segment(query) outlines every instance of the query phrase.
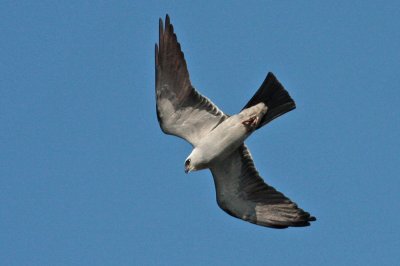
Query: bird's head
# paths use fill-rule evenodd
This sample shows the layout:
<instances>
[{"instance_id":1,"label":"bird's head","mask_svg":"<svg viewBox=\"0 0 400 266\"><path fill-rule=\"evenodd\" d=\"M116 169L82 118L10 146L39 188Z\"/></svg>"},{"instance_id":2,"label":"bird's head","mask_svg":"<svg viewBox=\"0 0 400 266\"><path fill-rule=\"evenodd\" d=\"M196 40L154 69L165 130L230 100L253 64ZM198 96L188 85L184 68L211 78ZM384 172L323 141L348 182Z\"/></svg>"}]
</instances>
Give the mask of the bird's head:
<instances>
[{"instance_id":1,"label":"bird's head","mask_svg":"<svg viewBox=\"0 0 400 266\"><path fill-rule=\"evenodd\" d=\"M184 165L185 173L189 173L190 172L204 169L208 168L208 160L205 160L204 157L203 153L201 149L195 148L187 158Z\"/></svg>"},{"instance_id":2,"label":"bird's head","mask_svg":"<svg viewBox=\"0 0 400 266\"><path fill-rule=\"evenodd\" d=\"M191 162L191 158L187 158L189 159L186 159L185 163L184 168L185 173L188 173L194 170L195 170L195 169L192 163Z\"/></svg>"}]
</instances>

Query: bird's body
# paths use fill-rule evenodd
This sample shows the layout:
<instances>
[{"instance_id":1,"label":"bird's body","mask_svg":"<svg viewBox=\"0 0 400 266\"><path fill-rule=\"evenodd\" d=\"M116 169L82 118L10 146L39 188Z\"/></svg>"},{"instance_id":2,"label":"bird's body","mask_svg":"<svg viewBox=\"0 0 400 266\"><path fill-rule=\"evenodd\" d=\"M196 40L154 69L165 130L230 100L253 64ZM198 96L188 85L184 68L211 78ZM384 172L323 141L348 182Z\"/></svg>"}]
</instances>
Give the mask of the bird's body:
<instances>
[{"instance_id":1,"label":"bird's body","mask_svg":"<svg viewBox=\"0 0 400 266\"><path fill-rule=\"evenodd\" d=\"M264 115L268 108L262 103L259 104L243 110L237 114L229 117L202 138L187 159L191 159L192 170L199 170L209 168L214 163L225 158L240 147L246 139L254 130L260 121L260 117Z\"/></svg>"},{"instance_id":2,"label":"bird's body","mask_svg":"<svg viewBox=\"0 0 400 266\"><path fill-rule=\"evenodd\" d=\"M269 73L260 88L240 112L231 116L226 115L208 99L196 91L191 85L185 60L171 23L167 15L165 29L161 18L159 28L159 44L155 49L157 118L164 133L180 137L192 144L193 149L185 162L185 172L206 169L210 169L214 178L218 205L225 211L233 216L259 225L277 228L285 228L291 226L306 226L316 218L301 209L284 195L265 183L256 170L250 153L244 142L251 134L277 117L295 108L295 103L273 74Z\"/></svg>"}]
</instances>

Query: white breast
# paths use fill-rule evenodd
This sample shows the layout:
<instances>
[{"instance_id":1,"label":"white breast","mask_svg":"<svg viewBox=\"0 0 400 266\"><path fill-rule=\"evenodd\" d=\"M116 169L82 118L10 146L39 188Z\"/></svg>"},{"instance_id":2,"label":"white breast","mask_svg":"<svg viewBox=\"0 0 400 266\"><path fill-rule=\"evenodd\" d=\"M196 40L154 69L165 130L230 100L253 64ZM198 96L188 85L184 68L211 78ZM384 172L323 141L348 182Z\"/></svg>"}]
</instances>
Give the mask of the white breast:
<instances>
[{"instance_id":1,"label":"white breast","mask_svg":"<svg viewBox=\"0 0 400 266\"><path fill-rule=\"evenodd\" d=\"M201 165L201 168L207 168L215 160L223 159L236 150L252 132L247 129L243 123L246 120L255 115L263 115L267 109L263 103L244 110L238 114L232 116L225 120L201 140L192 153L196 160L198 165Z\"/></svg>"},{"instance_id":2,"label":"white breast","mask_svg":"<svg viewBox=\"0 0 400 266\"><path fill-rule=\"evenodd\" d=\"M199 144L196 148L203 153L203 157L207 164L218 158L221 159L227 156L237 149L244 141L248 137L249 133L241 122L239 115L234 116L230 117L222 123L205 137L201 140Z\"/></svg>"}]
</instances>

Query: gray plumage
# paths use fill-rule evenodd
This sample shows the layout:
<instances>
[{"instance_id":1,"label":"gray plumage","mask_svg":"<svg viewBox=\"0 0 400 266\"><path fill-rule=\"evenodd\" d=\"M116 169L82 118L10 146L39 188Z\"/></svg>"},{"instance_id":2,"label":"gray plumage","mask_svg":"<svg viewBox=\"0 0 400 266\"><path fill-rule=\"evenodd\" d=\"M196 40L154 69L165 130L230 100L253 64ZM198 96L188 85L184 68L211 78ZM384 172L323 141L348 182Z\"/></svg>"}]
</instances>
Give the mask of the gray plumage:
<instances>
[{"instance_id":1,"label":"gray plumage","mask_svg":"<svg viewBox=\"0 0 400 266\"><path fill-rule=\"evenodd\" d=\"M155 48L156 82L156 101L157 117L161 128L164 133L180 137L191 143L194 149L185 161L185 172L206 169L210 169L214 178L218 205L230 215L259 225L277 228L285 228L291 226L307 226L311 221L315 221L315 217L304 211L284 195L265 183L255 168L251 155L244 142L254 131L279 116L295 108L295 103L287 92L271 72L254 96L245 106L240 113L230 116L226 115L208 99L196 91L191 84L186 63L172 25L167 14L164 28L162 20L159 21L159 41Z\"/></svg>"}]
</instances>

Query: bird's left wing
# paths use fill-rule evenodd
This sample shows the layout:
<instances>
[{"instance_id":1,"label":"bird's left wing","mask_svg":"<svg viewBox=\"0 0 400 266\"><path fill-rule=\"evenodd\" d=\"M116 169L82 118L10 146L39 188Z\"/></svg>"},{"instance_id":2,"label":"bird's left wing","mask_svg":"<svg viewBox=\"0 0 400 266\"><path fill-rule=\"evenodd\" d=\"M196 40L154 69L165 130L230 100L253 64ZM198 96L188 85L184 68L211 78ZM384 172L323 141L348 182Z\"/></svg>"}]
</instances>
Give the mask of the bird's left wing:
<instances>
[{"instance_id":1,"label":"bird's left wing","mask_svg":"<svg viewBox=\"0 0 400 266\"><path fill-rule=\"evenodd\" d=\"M244 144L226 158L218 162L215 162L210 168L213 175L216 188L217 200L219 206L230 215L259 225L276 228L285 228L291 226L308 226L310 221L315 221L315 217L304 211L288 198L280 192L265 183L258 173L255 167L250 153Z\"/></svg>"},{"instance_id":2,"label":"bird's left wing","mask_svg":"<svg viewBox=\"0 0 400 266\"><path fill-rule=\"evenodd\" d=\"M227 116L221 111L208 99L197 92L192 86L189 77L187 66L182 52L172 25L167 14L164 29L162 20L159 21L159 45L155 47L156 92L156 100L157 116L160 126L164 133L174 135L185 139L195 146L203 136L204 136L224 120Z\"/></svg>"}]
</instances>

